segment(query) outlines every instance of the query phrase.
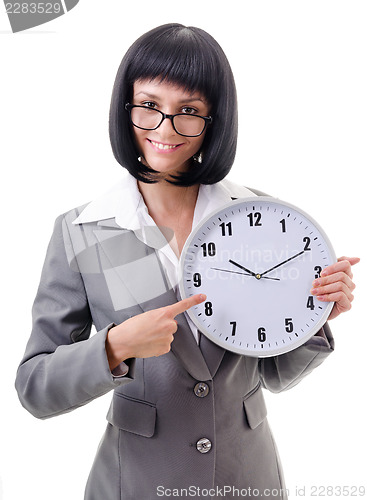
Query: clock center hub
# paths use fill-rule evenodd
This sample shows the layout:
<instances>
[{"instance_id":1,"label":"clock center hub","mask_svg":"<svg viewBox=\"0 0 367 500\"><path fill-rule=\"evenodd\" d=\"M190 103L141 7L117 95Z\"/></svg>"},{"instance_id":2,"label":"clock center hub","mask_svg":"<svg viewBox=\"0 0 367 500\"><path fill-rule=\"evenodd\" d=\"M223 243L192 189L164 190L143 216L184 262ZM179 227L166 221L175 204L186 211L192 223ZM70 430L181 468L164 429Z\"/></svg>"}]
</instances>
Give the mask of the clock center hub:
<instances>
[{"instance_id":1,"label":"clock center hub","mask_svg":"<svg viewBox=\"0 0 367 500\"><path fill-rule=\"evenodd\" d=\"M256 279L260 280L261 278L261 274L257 274L255 275Z\"/></svg>"}]
</instances>

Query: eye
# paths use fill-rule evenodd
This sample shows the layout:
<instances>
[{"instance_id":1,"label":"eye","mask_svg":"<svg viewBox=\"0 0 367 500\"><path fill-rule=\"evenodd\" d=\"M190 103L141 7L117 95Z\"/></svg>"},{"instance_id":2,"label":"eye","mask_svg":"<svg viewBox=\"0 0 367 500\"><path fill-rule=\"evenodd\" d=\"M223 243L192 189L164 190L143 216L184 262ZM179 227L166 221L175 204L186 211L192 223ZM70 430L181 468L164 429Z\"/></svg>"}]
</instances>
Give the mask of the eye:
<instances>
[{"instance_id":1,"label":"eye","mask_svg":"<svg viewBox=\"0 0 367 500\"><path fill-rule=\"evenodd\" d=\"M150 101L144 101L146 102L142 102L142 105L151 109L155 109L156 108L156 104L154 102Z\"/></svg>"},{"instance_id":2,"label":"eye","mask_svg":"<svg viewBox=\"0 0 367 500\"><path fill-rule=\"evenodd\" d=\"M182 108L181 112L185 114L196 114L197 112L198 111L194 108L187 106L186 106Z\"/></svg>"}]
</instances>

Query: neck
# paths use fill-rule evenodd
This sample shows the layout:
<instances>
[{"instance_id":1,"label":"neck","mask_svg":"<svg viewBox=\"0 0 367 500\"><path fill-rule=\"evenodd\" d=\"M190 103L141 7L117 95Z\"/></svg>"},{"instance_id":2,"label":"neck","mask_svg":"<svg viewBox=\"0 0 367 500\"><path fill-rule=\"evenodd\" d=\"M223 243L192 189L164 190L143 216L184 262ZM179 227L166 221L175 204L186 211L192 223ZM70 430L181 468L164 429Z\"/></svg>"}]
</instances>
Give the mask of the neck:
<instances>
[{"instance_id":1,"label":"neck","mask_svg":"<svg viewBox=\"0 0 367 500\"><path fill-rule=\"evenodd\" d=\"M172 216L187 209L194 209L199 188L199 184L187 187L173 185L163 180L153 184L149 184L138 181L138 187L143 197L149 212L154 219L154 214L158 214L161 216L167 215Z\"/></svg>"}]
</instances>

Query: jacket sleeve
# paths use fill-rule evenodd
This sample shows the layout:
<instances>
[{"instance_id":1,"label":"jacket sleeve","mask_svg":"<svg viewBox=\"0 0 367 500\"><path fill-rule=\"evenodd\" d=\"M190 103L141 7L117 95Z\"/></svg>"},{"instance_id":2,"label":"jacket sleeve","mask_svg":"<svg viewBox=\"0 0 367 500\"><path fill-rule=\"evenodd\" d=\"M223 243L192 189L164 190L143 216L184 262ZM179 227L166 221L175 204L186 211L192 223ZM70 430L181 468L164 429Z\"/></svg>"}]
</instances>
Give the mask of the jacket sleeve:
<instances>
[{"instance_id":1,"label":"jacket sleeve","mask_svg":"<svg viewBox=\"0 0 367 500\"><path fill-rule=\"evenodd\" d=\"M260 379L263 387L275 393L290 389L300 382L303 378L309 374L327 358L334 351L334 340L327 322L317 335L313 336L306 343L292 351L278 356L259 359L259 369Z\"/></svg>"},{"instance_id":2,"label":"jacket sleeve","mask_svg":"<svg viewBox=\"0 0 367 500\"><path fill-rule=\"evenodd\" d=\"M64 217L62 215L56 219L53 233L48 248L39 286L32 310L32 332L23 358L17 371L15 386L22 405L35 417L43 419L67 412L85 404L122 384L128 383L133 379L134 369L133 362L126 377L114 377L109 368L105 347L106 334L113 324L107 326L90 337L92 319L81 274L70 268L65 249L67 235L62 227Z\"/></svg>"}]
</instances>

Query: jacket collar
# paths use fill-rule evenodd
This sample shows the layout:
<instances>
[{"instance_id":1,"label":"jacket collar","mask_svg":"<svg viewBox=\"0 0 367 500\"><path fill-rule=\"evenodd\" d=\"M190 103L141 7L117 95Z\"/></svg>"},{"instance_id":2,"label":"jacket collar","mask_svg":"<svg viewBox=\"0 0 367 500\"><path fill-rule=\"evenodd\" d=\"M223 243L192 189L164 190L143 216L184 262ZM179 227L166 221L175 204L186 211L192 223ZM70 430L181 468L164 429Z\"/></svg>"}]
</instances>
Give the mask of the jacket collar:
<instances>
[{"instance_id":1,"label":"jacket collar","mask_svg":"<svg viewBox=\"0 0 367 500\"><path fill-rule=\"evenodd\" d=\"M139 206L143 201L142 197L137 187L136 179L127 172L124 172L122 178L114 185L104 193L88 204L76 219L71 222L74 224L80 224L100 221L102 226L105 220L107 225L112 226L110 219L115 219L116 224L121 228L138 229L139 225L136 214Z\"/></svg>"},{"instance_id":2,"label":"jacket collar","mask_svg":"<svg viewBox=\"0 0 367 500\"><path fill-rule=\"evenodd\" d=\"M141 226L138 216L138 211L143 210L147 211L143 198L138 188L136 179L129 172L125 172L118 183L114 185L106 192L88 204L76 219L71 223L78 224L96 222L100 225L104 225L112 227L117 227L138 231ZM208 214L223 205L229 202L233 199L245 197L254 196L254 193L245 187L237 185L226 179L216 184L210 185L200 185L197 203L199 210L195 210L193 224L193 228L199 222L203 215L203 210Z\"/></svg>"}]
</instances>

